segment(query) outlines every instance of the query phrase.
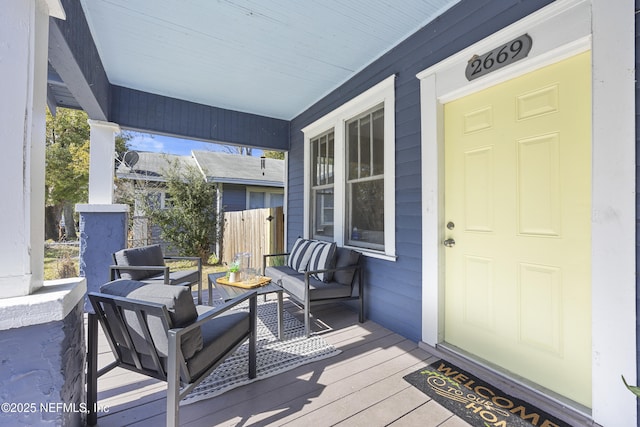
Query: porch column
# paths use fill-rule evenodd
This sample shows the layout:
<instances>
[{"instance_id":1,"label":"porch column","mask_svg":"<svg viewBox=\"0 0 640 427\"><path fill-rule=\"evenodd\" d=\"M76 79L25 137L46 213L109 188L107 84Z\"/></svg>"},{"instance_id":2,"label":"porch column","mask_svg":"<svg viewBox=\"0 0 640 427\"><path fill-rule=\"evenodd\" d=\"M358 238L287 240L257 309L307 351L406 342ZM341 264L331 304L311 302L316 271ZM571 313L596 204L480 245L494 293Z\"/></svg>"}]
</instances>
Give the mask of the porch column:
<instances>
[{"instance_id":1,"label":"porch column","mask_svg":"<svg viewBox=\"0 0 640 427\"><path fill-rule=\"evenodd\" d=\"M89 176L89 204L112 204L113 202L115 138L115 134L121 131L117 124L108 122L93 120L88 120L90 127L90 153Z\"/></svg>"},{"instance_id":2,"label":"porch column","mask_svg":"<svg viewBox=\"0 0 640 427\"><path fill-rule=\"evenodd\" d=\"M126 247L127 243L128 218L129 210L128 205L113 204L114 173L115 165L115 135L121 130L117 124L98 120L89 120L90 130L89 194L89 203L75 205L80 217L80 275L86 278L88 292L98 291L100 286L109 280L109 265L112 264L111 253ZM92 312L88 299L85 299L85 311Z\"/></svg>"},{"instance_id":3,"label":"porch column","mask_svg":"<svg viewBox=\"0 0 640 427\"><path fill-rule=\"evenodd\" d=\"M0 176L3 207L0 211L3 236L0 246L0 361L0 388L3 392L3 403L22 405L22 411L1 413L4 425L81 425L83 414L63 409L62 404L79 407L84 400L84 329L80 302L85 292L84 279L77 278L44 282L44 227L45 125L49 16L64 19L64 11L59 0L4 0L0 17L0 81L5 82L0 100L0 135L2 140L3 160Z\"/></svg>"}]
</instances>

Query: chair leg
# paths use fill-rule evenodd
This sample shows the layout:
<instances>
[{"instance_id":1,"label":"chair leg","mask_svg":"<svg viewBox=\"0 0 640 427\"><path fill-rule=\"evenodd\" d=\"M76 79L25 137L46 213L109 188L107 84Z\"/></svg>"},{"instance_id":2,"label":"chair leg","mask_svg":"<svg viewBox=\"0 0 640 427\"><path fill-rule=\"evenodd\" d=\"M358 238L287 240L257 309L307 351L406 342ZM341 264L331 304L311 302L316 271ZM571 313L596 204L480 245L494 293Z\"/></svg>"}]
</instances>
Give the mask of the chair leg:
<instances>
[{"instance_id":1,"label":"chair leg","mask_svg":"<svg viewBox=\"0 0 640 427\"><path fill-rule=\"evenodd\" d=\"M177 341L175 332L169 330L168 339L168 347L169 355L167 365L167 397L166 420L167 427L177 427L179 424L179 413L180 387L179 372L177 360Z\"/></svg>"},{"instance_id":2,"label":"chair leg","mask_svg":"<svg viewBox=\"0 0 640 427\"><path fill-rule=\"evenodd\" d=\"M304 310L305 331L305 335L307 338L310 337L311 332L310 329L310 304L306 304Z\"/></svg>"},{"instance_id":3,"label":"chair leg","mask_svg":"<svg viewBox=\"0 0 640 427\"><path fill-rule=\"evenodd\" d=\"M97 363L98 341L98 320L96 314L89 313L88 318L87 345L88 343L87 356L87 402L88 408L87 423L89 426L93 426L97 424L97 414L96 410L97 398Z\"/></svg>"},{"instance_id":4,"label":"chair leg","mask_svg":"<svg viewBox=\"0 0 640 427\"><path fill-rule=\"evenodd\" d=\"M256 319L257 313L257 297L255 296L250 299L250 325L249 348L249 378L251 379L256 378L257 374L257 357L256 353L257 333L257 323Z\"/></svg>"}]
</instances>

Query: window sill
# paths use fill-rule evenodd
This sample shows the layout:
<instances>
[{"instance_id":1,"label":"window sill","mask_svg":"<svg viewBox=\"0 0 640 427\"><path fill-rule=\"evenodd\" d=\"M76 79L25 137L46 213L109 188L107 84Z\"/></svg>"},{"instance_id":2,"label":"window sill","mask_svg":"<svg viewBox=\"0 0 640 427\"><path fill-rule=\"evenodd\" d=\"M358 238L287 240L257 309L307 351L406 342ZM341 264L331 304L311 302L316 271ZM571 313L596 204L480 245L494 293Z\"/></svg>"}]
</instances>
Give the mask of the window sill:
<instances>
[{"instance_id":1,"label":"window sill","mask_svg":"<svg viewBox=\"0 0 640 427\"><path fill-rule=\"evenodd\" d=\"M364 256L371 258L379 259L387 261L396 262L397 260L397 256L369 250L359 247L345 245L344 247L348 248L361 253Z\"/></svg>"}]
</instances>

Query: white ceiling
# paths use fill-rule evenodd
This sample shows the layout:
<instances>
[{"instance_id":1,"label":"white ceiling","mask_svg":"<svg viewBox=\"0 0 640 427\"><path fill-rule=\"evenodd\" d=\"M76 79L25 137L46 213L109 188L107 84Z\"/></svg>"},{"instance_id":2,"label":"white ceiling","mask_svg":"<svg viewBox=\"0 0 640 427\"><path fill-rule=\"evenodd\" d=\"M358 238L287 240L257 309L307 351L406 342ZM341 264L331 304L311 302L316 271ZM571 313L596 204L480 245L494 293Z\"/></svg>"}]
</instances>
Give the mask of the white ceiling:
<instances>
[{"instance_id":1,"label":"white ceiling","mask_svg":"<svg viewBox=\"0 0 640 427\"><path fill-rule=\"evenodd\" d=\"M293 118L375 60L398 43L435 18L460 0L139 0L80 0L108 77L112 84L213 106L285 119Z\"/></svg>"}]
</instances>

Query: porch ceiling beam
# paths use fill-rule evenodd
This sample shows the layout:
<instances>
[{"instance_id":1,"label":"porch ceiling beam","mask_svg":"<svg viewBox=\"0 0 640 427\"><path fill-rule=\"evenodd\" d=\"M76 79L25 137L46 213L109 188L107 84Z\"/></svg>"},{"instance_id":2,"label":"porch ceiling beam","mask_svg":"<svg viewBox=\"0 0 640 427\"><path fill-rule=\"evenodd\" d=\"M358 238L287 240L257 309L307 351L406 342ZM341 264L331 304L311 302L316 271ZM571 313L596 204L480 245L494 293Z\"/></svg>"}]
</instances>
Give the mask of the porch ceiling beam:
<instances>
[{"instance_id":1,"label":"porch ceiling beam","mask_svg":"<svg viewBox=\"0 0 640 427\"><path fill-rule=\"evenodd\" d=\"M107 121L108 117L110 85L92 37L79 1L61 0L66 14L66 20L50 18L49 35L49 61L78 103L91 119Z\"/></svg>"}]
</instances>

